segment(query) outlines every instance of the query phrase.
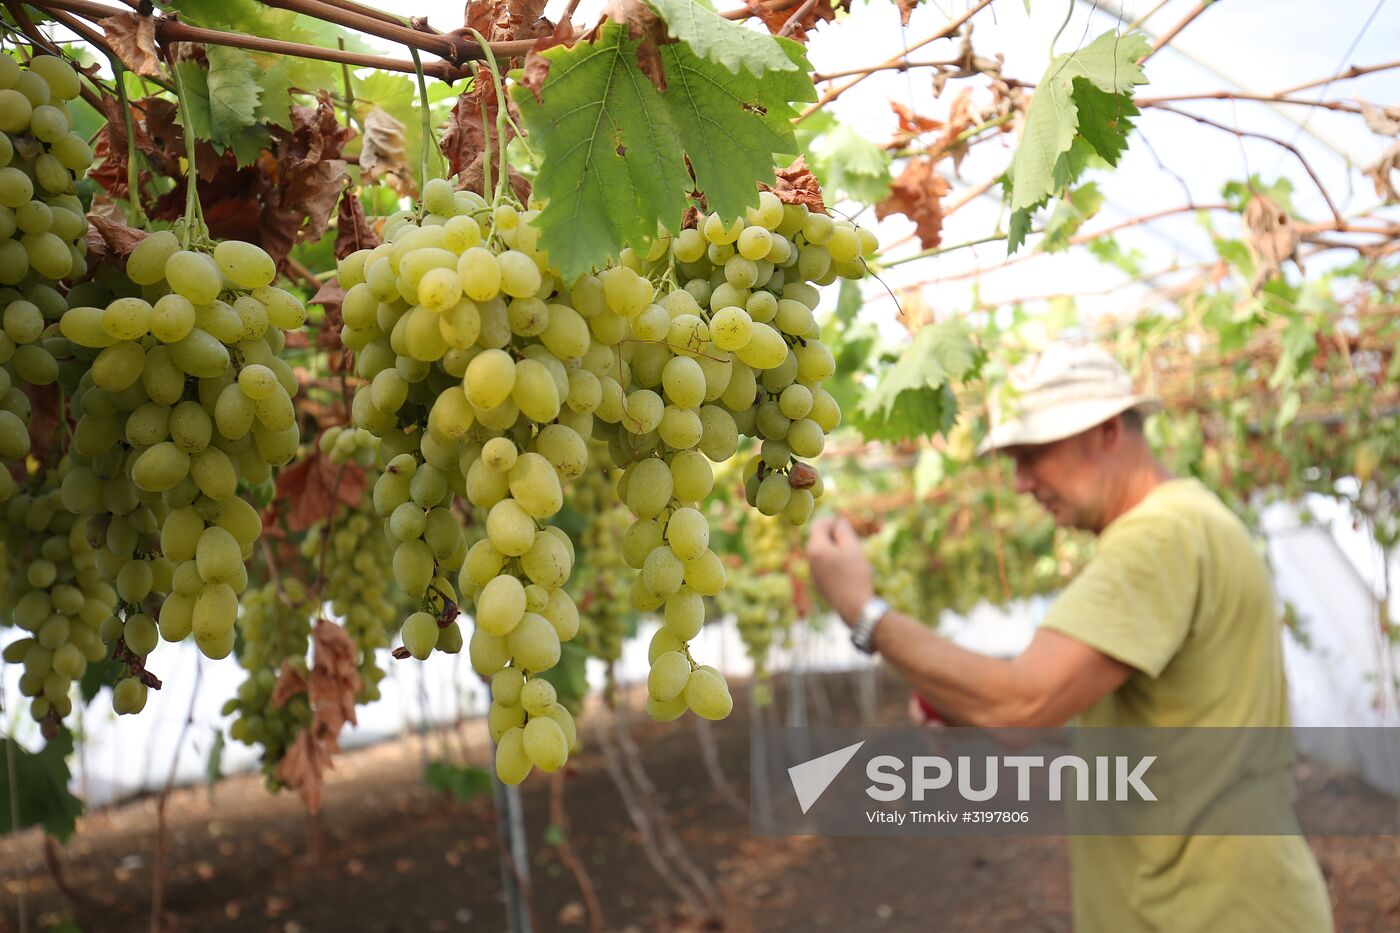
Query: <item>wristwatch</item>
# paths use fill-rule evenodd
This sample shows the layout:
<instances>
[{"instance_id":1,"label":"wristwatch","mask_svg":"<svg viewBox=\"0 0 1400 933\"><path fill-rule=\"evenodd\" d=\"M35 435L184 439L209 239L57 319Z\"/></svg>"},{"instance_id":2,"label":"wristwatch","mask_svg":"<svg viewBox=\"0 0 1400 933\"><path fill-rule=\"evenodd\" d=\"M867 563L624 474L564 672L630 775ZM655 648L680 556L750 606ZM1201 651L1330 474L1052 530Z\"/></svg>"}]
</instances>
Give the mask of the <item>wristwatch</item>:
<instances>
[{"instance_id":1,"label":"wristwatch","mask_svg":"<svg viewBox=\"0 0 1400 933\"><path fill-rule=\"evenodd\" d=\"M878 596L874 596L864 604L852 629L851 641L858 650L866 654L873 654L875 650L873 638L875 630L878 624L890 610L889 604Z\"/></svg>"}]
</instances>

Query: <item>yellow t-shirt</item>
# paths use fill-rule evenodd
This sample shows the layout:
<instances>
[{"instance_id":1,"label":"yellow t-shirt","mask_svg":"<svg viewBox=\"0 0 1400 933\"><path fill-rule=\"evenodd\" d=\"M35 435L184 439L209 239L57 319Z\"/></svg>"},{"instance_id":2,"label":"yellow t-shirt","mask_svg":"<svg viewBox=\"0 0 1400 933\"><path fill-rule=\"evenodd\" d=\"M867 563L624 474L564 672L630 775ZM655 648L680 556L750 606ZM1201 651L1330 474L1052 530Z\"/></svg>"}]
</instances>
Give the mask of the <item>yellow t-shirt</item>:
<instances>
[{"instance_id":1,"label":"yellow t-shirt","mask_svg":"<svg viewBox=\"0 0 1400 933\"><path fill-rule=\"evenodd\" d=\"M1121 687L1082 713L1074 725L1092 727L1286 727L1289 723L1280 631L1269 573L1244 524L1213 494L1195 479L1175 479L1157 486L1142 502L1103 530L1093 559L1052 606L1043 624L1137 669ZM1071 838L1075 933L1235 933L1319 933L1333 929L1326 886L1305 839L1300 836L1077 836Z\"/></svg>"}]
</instances>

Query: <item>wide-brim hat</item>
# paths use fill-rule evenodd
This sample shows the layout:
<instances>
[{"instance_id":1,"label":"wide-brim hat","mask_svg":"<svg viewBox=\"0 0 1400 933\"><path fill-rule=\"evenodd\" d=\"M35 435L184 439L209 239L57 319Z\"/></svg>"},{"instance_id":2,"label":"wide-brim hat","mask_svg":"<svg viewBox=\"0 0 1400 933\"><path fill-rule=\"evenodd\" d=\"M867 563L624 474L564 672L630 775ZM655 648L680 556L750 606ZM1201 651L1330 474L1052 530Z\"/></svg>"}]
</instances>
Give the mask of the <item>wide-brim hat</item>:
<instances>
[{"instance_id":1,"label":"wide-brim hat","mask_svg":"<svg viewBox=\"0 0 1400 933\"><path fill-rule=\"evenodd\" d=\"M1094 345L1055 344L1012 368L1002 391L994 392L990 404L990 431L977 450L978 455L1012 446L1045 444L1070 437L1094 427L1125 411L1134 410L1145 416L1161 411L1164 404L1159 396L1135 392L1130 375L1106 350Z\"/></svg>"}]
</instances>

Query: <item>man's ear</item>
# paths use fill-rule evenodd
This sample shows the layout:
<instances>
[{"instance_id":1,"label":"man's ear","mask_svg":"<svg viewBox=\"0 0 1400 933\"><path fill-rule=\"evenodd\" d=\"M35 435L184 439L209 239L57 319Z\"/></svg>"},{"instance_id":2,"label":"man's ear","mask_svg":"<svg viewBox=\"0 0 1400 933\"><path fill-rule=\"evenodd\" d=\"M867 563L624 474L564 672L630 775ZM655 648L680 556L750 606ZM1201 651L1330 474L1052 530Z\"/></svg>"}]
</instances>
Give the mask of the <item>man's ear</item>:
<instances>
[{"instance_id":1,"label":"man's ear","mask_svg":"<svg viewBox=\"0 0 1400 933\"><path fill-rule=\"evenodd\" d=\"M1101 447L1106 451L1114 450L1121 442L1126 432L1121 414L1112 417L1099 426Z\"/></svg>"}]
</instances>

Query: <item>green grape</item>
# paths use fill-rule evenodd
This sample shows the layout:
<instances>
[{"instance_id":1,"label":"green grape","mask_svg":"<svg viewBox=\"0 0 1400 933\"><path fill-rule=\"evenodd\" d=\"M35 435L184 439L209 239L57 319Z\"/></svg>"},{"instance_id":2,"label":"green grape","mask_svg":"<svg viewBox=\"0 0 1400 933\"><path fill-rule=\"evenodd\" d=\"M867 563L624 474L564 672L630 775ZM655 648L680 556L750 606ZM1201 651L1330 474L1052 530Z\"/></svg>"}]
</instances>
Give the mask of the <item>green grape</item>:
<instances>
[{"instance_id":1,"label":"green grape","mask_svg":"<svg viewBox=\"0 0 1400 933\"><path fill-rule=\"evenodd\" d=\"M709 531L708 524L703 514L692 508L680 508L673 512L667 523L665 533L666 539L676 557L682 560L690 560L698 557L707 550L709 541Z\"/></svg>"},{"instance_id":2,"label":"green grape","mask_svg":"<svg viewBox=\"0 0 1400 933\"><path fill-rule=\"evenodd\" d=\"M524 752L531 763L545 772L552 772L558 770L568 758L569 744L561 727L554 719L546 717L532 717L525 725L522 736L522 744Z\"/></svg>"},{"instance_id":3,"label":"green grape","mask_svg":"<svg viewBox=\"0 0 1400 933\"><path fill-rule=\"evenodd\" d=\"M732 710L733 702L724 679L711 669L700 668L691 672L684 688L684 698L687 707L701 717L710 720L718 720L727 717Z\"/></svg>"},{"instance_id":4,"label":"green grape","mask_svg":"<svg viewBox=\"0 0 1400 933\"><path fill-rule=\"evenodd\" d=\"M476 620L479 629L492 635L500 637L506 636L520 623L526 612L526 599L524 587L516 577L508 575L498 575L485 584L476 600Z\"/></svg>"},{"instance_id":5,"label":"green grape","mask_svg":"<svg viewBox=\"0 0 1400 933\"><path fill-rule=\"evenodd\" d=\"M537 614L527 612L513 630L505 638L510 654L521 666L530 671L541 671L550 669L558 663L561 649L558 634L545 618Z\"/></svg>"},{"instance_id":6,"label":"green grape","mask_svg":"<svg viewBox=\"0 0 1400 933\"><path fill-rule=\"evenodd\" d=\"M673 700L685 690L691 674L691 665L686 656L679 651L668 651L658 656L652 663L647 680L648 696L662 702Z\"/></svg>"},{"instance_id":7,"label":"green grape","mask_svg":"<svg viewBox=\"0 0 1400 933\"><path fill-rule=\"evenodd\" d=\"M147 687L135 678L125 678L118 681L113 689L113 710L120 715L139 713L145 706L147 699Z\"/></svg>"},{"instance_id":8,"label":"green grape","mask_svg":"<svg viewBox=\"0 0 1400 933\"><path fill-rule=\"evenodd\" d=\"M174 291L197 305L206 305L218 298L222 285L222 273L217 263L209 255L189 250L178 250L170 255L165 264L164 277Z\"/></svg>"},{"instance_id":9,"label":"green grape","mask_svg":"<svg viewBox=\"0 0 1400 933\"><path fill-rule=\"evenodd\" d=\"M533 767L533 763L525 748L523 728L516 726L506 731L501 737L497 745L495 763L497 775L502 782L511 785L518 785L527 777Z\"/></svg>"},{"instance_id":10,"label":"green grape","mask_svg":"<svg viewBox=\"0 0 1400 933\"><path fill-rule=\"evenodd\" d=\"M428 657L438 642L440 630L435 617L428 612L415 612L403 624L402 635L404 645L415 658L422 660Z\"/></svg>"},{"instance_id":11,"label":"green grape","mask_svg":"<svg viewBox=\"0 0 1400 933\"><path fill-rule=\"evenodd\" d=\"M254 289L270 285L276 276L276 266L271 257L262 249L254 244L231 240L218 243L213 250L213 258L220 272L239 289Z\"/></svg>"},{"instance_id":12,"label":"green grape","mask_svg":"<svg viewBox=\"0 0 1400 933\"><path fill-rule=\"evenodd\" d=\"M539 678L533 678L517 691L519 702L530 717L547 716L549 711L557 701L557 696L555 688L549 681Z\"/></svg>"}]
</instances>

